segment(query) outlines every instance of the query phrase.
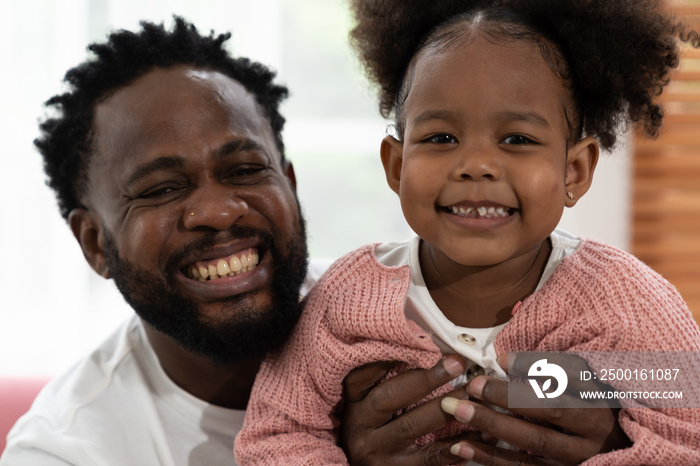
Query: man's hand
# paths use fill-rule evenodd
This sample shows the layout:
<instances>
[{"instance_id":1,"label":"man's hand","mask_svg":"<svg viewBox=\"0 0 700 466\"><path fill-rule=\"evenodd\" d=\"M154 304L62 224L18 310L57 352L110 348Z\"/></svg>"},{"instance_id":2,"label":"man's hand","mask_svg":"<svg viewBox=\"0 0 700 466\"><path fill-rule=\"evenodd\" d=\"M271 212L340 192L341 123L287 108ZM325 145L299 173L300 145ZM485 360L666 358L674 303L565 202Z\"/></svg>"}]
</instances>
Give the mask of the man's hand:
<instances>
[{"instance_id":1,"label":"man's hand","mask_svg":"<svg viewBox=\"0 0 700 466\"><path fill-rule=\"evenodd\" d=\"M445 398L442 403L443 409L471 427L503 440L521 451L503 449L474 440L462 441L455 445L451 452L464 459L473 460L484 465L523 465L577 464L597 454L629 446L629 440L619 425L617 417L619 410L610 408L547 408L509 409L514 413L542 421L545 425L534 424L507 414L497 412L479 403L455 398ZM481 376L474 379L466 389L470 398L508 409L508 382ZM571 406L572 400L563 400L561 406ZM507 369L507 357L498 362Z\"/></svg>"},{"instance_id":2,"label":"man's hand","mask_svg":"<svg viewBox=\"0 0 700 466\"><path fill-rule=\"evenodd\" d=\"M440 399L432 400L397 417L396 412L416 403L436 389L465 371L464 361L457 356L446 356L433 368L426 370L410 370L377 385L378 381L397 363L374 363L352 371L345 380L345 401L340 434L340 442L352 466L378 465L426 466L451 464L461 459L450 453L450 448L457 440L441 441L421 447L414 446L415 439L442 428L452 419L440 409ZM453 391L450 396L464 398L464 389Z\"/></svg>"}]
</instances>

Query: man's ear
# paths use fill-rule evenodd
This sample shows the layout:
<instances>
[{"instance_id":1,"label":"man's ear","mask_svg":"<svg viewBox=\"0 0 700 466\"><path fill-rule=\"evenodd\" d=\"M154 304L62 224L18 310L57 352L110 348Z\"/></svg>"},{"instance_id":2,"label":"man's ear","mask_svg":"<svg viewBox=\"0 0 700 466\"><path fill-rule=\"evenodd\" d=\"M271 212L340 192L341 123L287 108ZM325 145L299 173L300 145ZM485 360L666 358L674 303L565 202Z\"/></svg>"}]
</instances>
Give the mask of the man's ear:
<instances>
[{"instance_id":1,"label":"man's ear","mask_svg":"<svg viewBox=\"0 0 700 466\"><path fill-rule=\"evenodd\" d=\"M296 192L296 188L297 184L294 169L291 161L287 160L283 160L283 171L285 175L288 179L291 187L294 192Z\"/></svg>"},{"instance_id":2,"label":"man's ear","mask_svg":"<svg viewBox=\"0 0 700 466\"><path fill-rule=\"evenodd\" d=\"M74 209L69 215L69 225L83 252L84 256L91 267L100 275L105 278L111 278L111 274L107 266L104 251L104 233L102 224L94 213L86 209Z\"/></svg>"},{"instance_id":3,"label":"man's ear","mask_svg":"<svg viewBox=\"0 0 700 466\"><path fill-rule=\"evenodd\" d=\"M566 207L573 207L582 196L587 192L591 185L593 178L599 155L599 146L597 141L591 137L586 137L567 150L567 162L565 184L566 184L565 203Z\"/></svg>"},{"instance_id":4,"label":"man's ear","mask_svg":"<svg viewBox=\"0 0 700 466\"><path fill-rule=\"evenodd\" d=\"M403 146L402 142L391 136L386 136L382 141L380 151L381 158L388 184L393 191L399 194L403 157Z\"/></svg>"}]
</instances>

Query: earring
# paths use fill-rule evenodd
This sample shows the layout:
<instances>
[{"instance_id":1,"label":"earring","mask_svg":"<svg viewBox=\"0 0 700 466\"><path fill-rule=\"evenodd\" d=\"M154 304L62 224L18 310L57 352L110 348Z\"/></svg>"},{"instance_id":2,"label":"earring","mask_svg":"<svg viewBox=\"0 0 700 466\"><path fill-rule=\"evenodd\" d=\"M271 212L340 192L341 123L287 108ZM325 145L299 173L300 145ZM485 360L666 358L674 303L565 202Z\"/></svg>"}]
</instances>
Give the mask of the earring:
<instances>
[{"instance_id":1,"label":"earring","mask_svg":"<svg viewBox=\"0 0 700 466\"><path fill-rule=\"evenodd\" d=\"M571 191L567 192L567 197L572 200L573 200L575 196L574 195Z\"/></svg>"},{"instance_id":2,"label":"earring","mask_svg":"<svg viewBox=\"0 0 700 466\"><path fill-rule=\"evenodd\" d=\"M192 212L191 211L190 216L194 216L194 212Z\"/></svg>"}]
</instances>

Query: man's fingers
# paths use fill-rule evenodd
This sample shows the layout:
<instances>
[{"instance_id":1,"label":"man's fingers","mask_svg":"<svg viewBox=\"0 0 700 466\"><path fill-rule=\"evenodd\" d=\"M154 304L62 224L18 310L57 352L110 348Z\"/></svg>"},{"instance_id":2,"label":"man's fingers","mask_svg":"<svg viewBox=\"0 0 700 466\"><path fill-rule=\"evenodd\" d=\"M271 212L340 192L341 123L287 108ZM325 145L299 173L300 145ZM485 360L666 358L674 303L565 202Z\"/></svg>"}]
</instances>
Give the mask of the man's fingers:
<instances>
[{"instance_id":1,"label":"man's fingers","mask_svg":"<svg viewBox=\"0 0 700 466\"><path fill-rule=\"evenodd\" d=\"M555 399L537 399L532 396L532 406L528 408L512 408L508 406L509 384L508 382L484 376L476 377L469 385L467 391L471 397L508 410L519 415L544 421L566 430L580 434L585 434L595 432L598 426L610 424L611 416L615 416L613 411L602 402L594 403L570 397L565 394ZM510 389L514 391L524 391L531 395L532 390L529 385L511 383ZM515 397L521 400L527 398L523 395Z\"/></svg>"},{"instance_id":2,"label":"man's fingers","mask_svg":"<svg viewBox=\"0 0 700 466\"><path fill-rule=\"evenodd\" d=\"M381 434L386 442L403 445L413 443L416 439L445 427L452 420L452 416L443 411L440 404L442 397L439 397L424 403L404 413L383 425L378 430ZM465 397L464 386L451 391L447 396L458 398ZM449 450L449 444L446 449Z\"/></svg>"},{"instance_id":3,"label":"man's fingers","mask_svg":"<svg viewBox=\"0 0 700 466\"><path fill-rule=\"evenodd\" d=\"M368 393L372 390L380 379L385 376L388 371L398 363L387 361L381 361L362 366L351 371L346 377L344 381L346 401L351 402L358 401L364 399Z\"/></svg>"},{"instance_id":4,"label":"man's fingers","mask_svg":"<svg viewBox=\"0 0 700 466\"><path fill-rule=\"evenodd\" d=\"M460 442L452 447L451 451L463 459L469 460L484 466L509 466L532 465L543 465L556 464L545 459L530 455L522 452L500 448L482 443L472 442Z\"/></svg>"},{"instance_id":5,"label":"man's fingers","mask_svg":"<svg viewBox=\"0 0 700 466\"><path fill-rule=\"evenodd\" d=\"M417 448L416 452L412 456L420 458L420 465L423 466L449 465L459 461L460 457L452 453L453 446L457 440L444 439ZM479 432L469 432L461 437L464 440L466 440L478 442Z\"/></svg>"},{"instance_id":6,"label":"man's fingers","mask_svg":"<svg viewBox=\"0 0 700 466\"><path fill-rule=\"evenodd\" d=\"M392 414L399 410L417 403L435 390L461 374L465 369L465 363L461 357L453 355L446 356L431 369L416 369L407 371L381 383L371 390L367 396L368 405L374 410L388 414Z\"/></svg>"},{"instance_id":7,"label":"man's fingers","mask_svg":"<svg viewBox=\"0 0 700 466\"><path fill-rule=\"evenodd\" d=\"M545 427L516 418L510 415L497 412L492 409L470 401L451 398L445 398L442 403L443 409L452 414L460 421L479 431L485 432L523 451L527 451L544 457L564 459L568 463L575 463L589 457L583 449L579 438L560 433Z\"/></svg>"}]
</instances>

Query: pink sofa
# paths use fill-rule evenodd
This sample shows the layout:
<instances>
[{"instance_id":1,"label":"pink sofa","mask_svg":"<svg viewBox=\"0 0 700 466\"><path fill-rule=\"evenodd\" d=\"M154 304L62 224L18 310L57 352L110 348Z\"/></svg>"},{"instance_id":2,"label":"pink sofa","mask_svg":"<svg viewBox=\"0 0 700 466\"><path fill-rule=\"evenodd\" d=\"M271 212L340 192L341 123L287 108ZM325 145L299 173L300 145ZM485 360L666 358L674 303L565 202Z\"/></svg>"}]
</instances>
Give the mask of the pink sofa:
<instances>
[{"instance_id":1,"label":"pink sofa","mask_svg":"<svg viewBox=\"0 0 700 466\"><path fill-rule=\"evenodd\" d=\"M21 416L27 412L36 396L48 381L48 378L22 378L0 377L0 455L6 446L6 437L10 429Z\"/></svg>"}]
</instances>

